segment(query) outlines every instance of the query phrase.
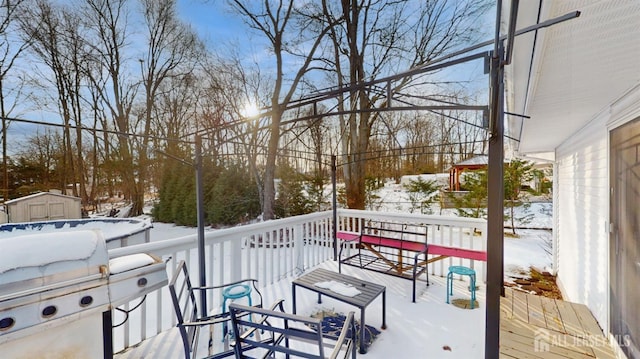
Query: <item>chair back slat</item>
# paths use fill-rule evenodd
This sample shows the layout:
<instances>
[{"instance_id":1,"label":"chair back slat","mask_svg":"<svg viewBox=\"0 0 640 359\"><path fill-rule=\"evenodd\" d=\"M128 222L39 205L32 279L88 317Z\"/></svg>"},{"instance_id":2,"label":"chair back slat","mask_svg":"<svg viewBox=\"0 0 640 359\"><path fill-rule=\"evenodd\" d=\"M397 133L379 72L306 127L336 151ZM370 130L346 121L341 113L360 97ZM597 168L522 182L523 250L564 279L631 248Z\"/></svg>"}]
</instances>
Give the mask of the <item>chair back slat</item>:
<instances>
[{"instance_id":1,"label":"chair back slat","mask_svg":"<svg viewBox=\"0 0 640 359\"><path fill-rule=\"evenodd\" d=\"M190 358L192 353L191 349L194 345L197 335L197 327L193 326L183 327L184 322L196 322L198 319L198 309L196 299L185 262L181 260L169 284L169 288L177 320L177 324L182 338L185 352L185 358Z\"/></svg>"},{"instance_id":2,"label":"chair back slat","mask_svg":"<svg viewBox=\"0 0 640 359\"><path fill-rule=\"evenodd\" d=\"M233 302L229 308L236 341L236 358L252 358L245 352L254 351L258 348L262 350L260 354L268 357L277 353L296 357L312 359L326 359L325 353L330 352L332 358L339 352L343 352L345 358L350 354L355 357L354 346L351 339L347 339L347 331L351 330L355 334L353 312L349 313L340 336L336 338L325 335L322 330L322 319L307 317L285 313L281 301L278 310L272 310L241 305ZM268 333L271 337L271 341L260 340L254 333Z\"/></svg>"}]
</instances>

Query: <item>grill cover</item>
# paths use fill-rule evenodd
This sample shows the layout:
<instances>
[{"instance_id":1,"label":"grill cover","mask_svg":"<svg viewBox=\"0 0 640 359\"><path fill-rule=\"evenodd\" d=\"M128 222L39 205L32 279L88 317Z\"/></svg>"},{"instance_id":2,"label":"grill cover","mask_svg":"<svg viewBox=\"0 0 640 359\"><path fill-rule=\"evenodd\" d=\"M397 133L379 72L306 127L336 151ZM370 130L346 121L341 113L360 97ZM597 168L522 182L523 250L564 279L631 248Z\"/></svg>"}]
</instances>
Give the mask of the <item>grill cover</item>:
<instances>
[{"instance_id":1,"label":"grill cover","mask_svg":"<svg viewBox=\"0 0 640 359\"><path fill-rule=\"evenodd\" d=\"M104 239L101 233L96 231L78 231L28 235L0 239L0 316L0 343L12 338L8 333L16 333L23 329L32 327L74 314L78 314L88 311L104 310L108 308L109 301L108 288L108 255Z\"/></svg>"},{"instance_id":2,"label":"grill cover","mask_svg":"<svg viewBox=\"0 0 640 359\"><path fill-rule=\"evenodd\" d=\"M145 254L136 254L109 260L105 239L101 231L97 230L81 231L61 231L0 238L0 352L28 357L37 357L42 353L58 352L73 358L102 358L103 348L99 344L103 340L102 314L114 307L136 299L167 284L165 264L158 258Z\"/></svg>"}]
</instances>

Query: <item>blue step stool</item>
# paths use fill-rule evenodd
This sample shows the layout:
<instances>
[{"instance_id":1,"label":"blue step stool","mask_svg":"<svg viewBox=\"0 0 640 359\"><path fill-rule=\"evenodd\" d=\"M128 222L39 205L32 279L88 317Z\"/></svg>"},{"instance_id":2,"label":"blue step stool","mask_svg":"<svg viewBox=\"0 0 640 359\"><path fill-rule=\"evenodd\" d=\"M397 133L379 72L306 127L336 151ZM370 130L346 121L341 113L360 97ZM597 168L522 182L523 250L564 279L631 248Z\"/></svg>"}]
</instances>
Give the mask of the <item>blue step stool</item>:
<instances>
[{"instance_id":1,"label":"blue step stool","mask_svg":"<svg viewBox=\"0 0 640 359\"><path fill-rule=\"evenodd\" d=\"M474 309L474 303L476 299L476 293L475 295L476 285L476 273L473 269L463 266L450 266L449 271L447 275L447 298L446 303L448 304L450 303L449 298L450 295L453 295L453 278L454 274L462 275L466 275L470 277L471 303L471 309Z\"/></svg>"},{"instance_id":2,"label":"blue step stool","mask_svg":"<svg viewBox=\"0 0 640 359\"><path fill-rule=\"evenodd\" d=\"M223 299L222 306L222 313L227 313L227 300L233 301L245 297L248 299L248 305L252 307L251 290L252 290L250 286L246 284L238 284L225 288L222 292ZM227 324L225 321L223 324L223 342L227 332ZM252 317L249 317L250 322Z\"/></svg>"}]
</instances>

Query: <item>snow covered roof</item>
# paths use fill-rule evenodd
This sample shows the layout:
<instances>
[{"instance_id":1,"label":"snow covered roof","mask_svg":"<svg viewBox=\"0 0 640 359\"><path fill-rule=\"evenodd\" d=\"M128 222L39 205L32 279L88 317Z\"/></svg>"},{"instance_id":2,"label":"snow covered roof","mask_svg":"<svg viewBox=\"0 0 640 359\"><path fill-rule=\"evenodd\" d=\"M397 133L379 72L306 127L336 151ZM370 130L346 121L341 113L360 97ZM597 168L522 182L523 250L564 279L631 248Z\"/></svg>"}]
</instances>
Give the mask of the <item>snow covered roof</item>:
<instances>
[{"instance_id":1,"label":"snow covered roof","mask_svg":"<svg viewBox=\"0 0 640 359\"><path fill-rule=\"evenodd\" d=\"M481 165L487 165L488 163L488 156L486 155L480 155L476 156L454 164L454 167L472 166Z\"/></svg>"},{"instance_id":2,"label":"snow covered roof","mask_svg":"<svg viewBox=\"0 0 640 359\"><path fill-rule=\"evenodd\" d=\"M49 192L40 192L38 193L37 193L22 197L18 198L5 202L6 204L10 204L15 203L26 200L42 196L54 196L63 198L67 199L71 199L79 202L81 199L77 197L70 196Z\"/></svg>"}]
</instances>

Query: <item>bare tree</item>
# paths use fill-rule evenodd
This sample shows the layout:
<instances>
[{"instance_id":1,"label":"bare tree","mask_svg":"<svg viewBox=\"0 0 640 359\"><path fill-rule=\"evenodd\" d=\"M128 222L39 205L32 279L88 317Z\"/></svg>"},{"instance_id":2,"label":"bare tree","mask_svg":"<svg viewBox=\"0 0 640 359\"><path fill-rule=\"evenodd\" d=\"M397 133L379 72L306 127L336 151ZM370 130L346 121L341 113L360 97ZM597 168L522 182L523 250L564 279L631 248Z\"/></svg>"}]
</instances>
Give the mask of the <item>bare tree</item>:
<instances>
[{"instance_id":1,"label":"bare tree","mask_svg":"<svg viewBox=\"0 0 640 359\"><path fill-rule=\"evenodd\" d=\"M80 196L85 204L87 200L86 181L86 170L84 162L82 135L82 88L84 79L82 66L85 61L86 50L84 40L81 36L82 31L80 18L67 8L55 5L45 0L38 0L35 7L29 9L28 16L23 17L22 28L27 37L33 41L31 48L33 53L46 64L53 76L38 76L43 79L48 79L57 91L55 97L64 127L63 134L64 148L63 175L60 185L65 189L67 184L71 184L74 196ZM70 130L75 127L74 133Z\"/></svg>"},{"instance_id":2,"label":"bare tree","mask_svg":"<svg viewBox=\"0 0 640 359\"><path fill-rule=\"evenodd\" d=\"M296 24L293 18L298 9L294 0L287 0L257 2L249 0L229 0L234 11L241 15L248 25L266 38L273 53L275 64L274 85L269 104L271 110L269 114L271 122L269 128L269 137L263 181L263 218L266 220L274 218L274 211L275 189L274 182L277 153L280 139L282 116L303 78L311 70L311 65L317 50L326 34L333 25L330 20L325 27L315 28L312 36L305 36L306 28L304 24L296 29ZM286 53L299 60L287 66L287 72L292 74L291 78L287 78L285 72Z\"/></svg>"},{"instance_id":3,"label":"bare tree","mask_svg":"<svg viewBox=\"0 0 640 359\"><path fill-rule=\"evenodd\" d=\"M143 214L144 198L149 165L148 156L153 115L159 89L164 82L173 77L183 76L192 72L196 57L200 47L195 33L187 26L176 18L176 0L142 0L146 28L147 44L147 53L140 61L142 73L142 83L144 91L144 120L137 126L141 131L141 137L136 141L137 147L137 162L136 170L137 182L133 182L132 205L130 215L134 216Z\"/></svg>"},{"instance_id":4,"label":"bare tree","mask_svg":"<svg viewBox=\"0 0 640 359\"><path fill-rule=\"evenodd\" d=\"M82 13L90 31L87 31L91 37L94 57L93 61L106 75L105 81L94 82L94 89L98 90L101 101L108 110L109 117L113 119L113 130L118 132L117 139L117 149L109 153L117 157L119 174L122 179L125 199L134 200L133 191L137 188L134 156L131 137L126 135L134 131L131 119L131 114L133 103L138 87L138 83L134 76L126 71L126 59L125 54L127 33L128 11L126 6L127 0L85 0L82 9ZM134 204L135 208L140 208L141 204ZM101 77L92 77L93 82Z\"/></svg>"},{"instance_id":5,"label":"bare tree","mask_svg":"<svg viewBox=\"0 0 640 359\"><path fill-rule=\"evenodd\" d=\"M418 2L410 1L344 0L325 8L329 19L345 18L342 26L332 28L330 35L333 45L333 49L330 70L335 72L337 86L354 85L402 70L425 64L469 39L474 33L473 21L487 9L487 0L449 1L442 0ZM370 110L385 105L386 95L373 94L353 86L347 95L339 99L340 110L352 110L350 114L339 118L345 134L342 140L343 165L347 196L348 208L365 208L365 161L372 129L379 116ZM406 78L397 82L391 92L395 93L408 86L412 79Z\"/></svg>"},{"instance_id":6,"label":"bare tree","mask_svg":"<svg viewBox=\"0 0 640 359\"><path fill-rule=\"evenodd\" d=\"M405 167L409 173L425 173L439 171L441 170L436 165L436 159L437 143L435 126L431 120L433 116L428 114L413 113L411 117L405 118L405 125L402 130L402 135L406 138L407 154L405 158Z\"/></svg>"},{"instance_id":7,"label":"bare tree","mask_svg":"<svg viewBox=\"0 0 640 359\"><path fill-rule=\"evenodd\" d=\"M8 118L20 99L21 95L21 85L13 89L7 89L5 83L13 68L16 61L25 49L30 45L30 38L20 38L17 33L19 28L16 26L21 9L26 1L22 0L11 1L7 0L0 1L0 115L2 118L2 139L3 173L3 202L9 200L9 187L8 164L7 141L7 130L10 123Z\"/></svg>"},{"instance_id":8,"label":"bare tree","mask_svg":"<svg viewBox=\"0 0 640 359\"><path fill-rule=\"evenodd\" d=\"M268 83L261 74L259 67L255 64L246 64L241 61L241 55L230 45L225 50L227 58L212 57L203 65L206 81L198 107L201 111L200 120L202 127L206 128L209 141L209 151L220 166L231 162L246 165L251 176L254 180L262 204L263 179L261 169L264 163L259 163L259 159L264 152L267 141L267 132L261 130L265 125L262 118L245 119L248 115L246 106L256 107L263 102L264 94L271 91L265 87Z\"/></svg>"}]
</instances>

